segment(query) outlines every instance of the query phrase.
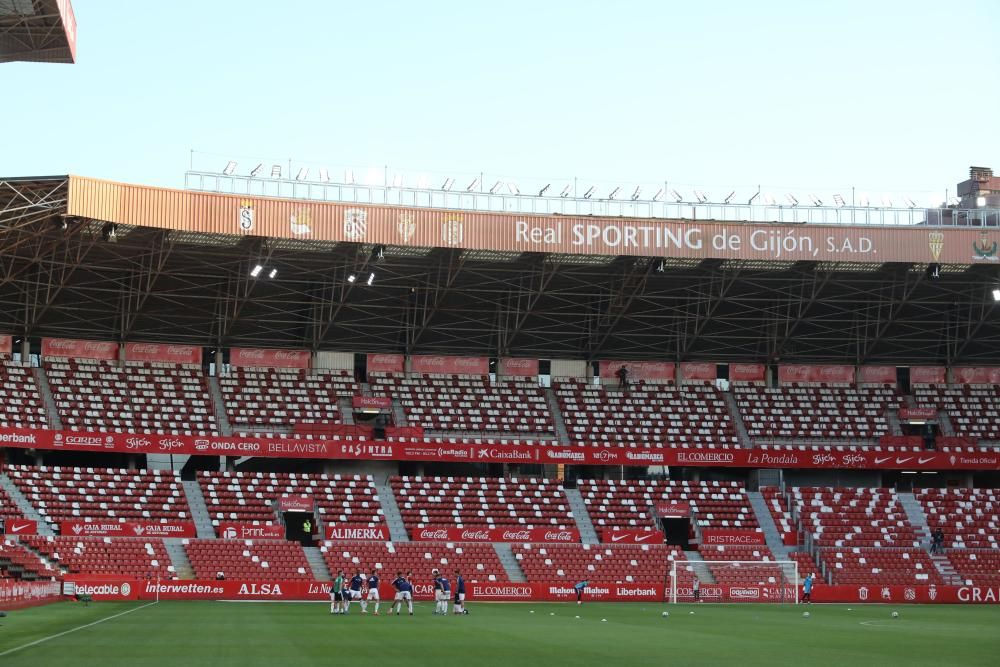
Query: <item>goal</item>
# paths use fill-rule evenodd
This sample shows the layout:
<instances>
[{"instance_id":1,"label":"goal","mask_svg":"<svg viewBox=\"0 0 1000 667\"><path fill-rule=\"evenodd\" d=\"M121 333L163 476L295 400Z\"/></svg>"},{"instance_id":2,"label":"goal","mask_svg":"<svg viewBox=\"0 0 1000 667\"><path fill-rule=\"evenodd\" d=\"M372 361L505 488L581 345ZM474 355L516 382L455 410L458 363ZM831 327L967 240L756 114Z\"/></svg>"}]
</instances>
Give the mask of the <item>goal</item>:
<instances>
[{"instance_id":1,"label":"goal","mask_svg":"<svg viewBox=\"0 0 1000 667\"><path fill-rule=\"evenodd\" d=\"M793 561L773 561L765 560L743 561L676 561L672 563L667 584L670 602L741 602L798 603L800 590L798 563ZM697 597L695 591L695 577L699 583Z\"/></svg>"}]
</instances>

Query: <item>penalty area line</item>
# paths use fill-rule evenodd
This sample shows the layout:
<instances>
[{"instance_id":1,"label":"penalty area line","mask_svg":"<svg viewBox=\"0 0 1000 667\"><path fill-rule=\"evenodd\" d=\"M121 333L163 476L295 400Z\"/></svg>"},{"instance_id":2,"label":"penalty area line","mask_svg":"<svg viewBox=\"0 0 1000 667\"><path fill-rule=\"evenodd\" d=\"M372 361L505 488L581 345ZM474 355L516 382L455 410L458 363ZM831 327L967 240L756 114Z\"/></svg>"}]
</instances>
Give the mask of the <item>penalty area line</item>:
<instances>
[{"instance_id":1,"label":"penalty area line","mask_svg":"<svg viewBox=\"0 0 1000 667\"><path fill-rule=\"evenodd\" d=\"M56 634L41 638L37 640L0 652L0 658L14 653L64 636L123 616L146 608L158 603L154 601L141 606L118 613Z\"/></svg>"}]
</instances>

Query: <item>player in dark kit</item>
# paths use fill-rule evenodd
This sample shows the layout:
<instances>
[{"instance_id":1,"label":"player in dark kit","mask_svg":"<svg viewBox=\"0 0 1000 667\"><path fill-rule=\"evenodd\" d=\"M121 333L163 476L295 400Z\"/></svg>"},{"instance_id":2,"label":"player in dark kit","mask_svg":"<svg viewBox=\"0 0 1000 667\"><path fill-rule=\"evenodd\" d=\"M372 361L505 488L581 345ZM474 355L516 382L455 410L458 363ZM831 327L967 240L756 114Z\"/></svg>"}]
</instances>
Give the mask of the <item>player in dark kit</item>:
<instances>
[{"instance_id":1,"label":"player in dark kit","mask_svg":"<svg viewBox=\"0 0 1000 667\"><path fill-rule=\"evenodd\" d=\"M396 590L394 607L396 615L399 615L403 601L406 601L408 609L409 615L413 615L412 591L412 585L408 579L403 576L401 572L397 572L396 578L392 581L392 587Z\"/></svg>"},{"instance_id":2,"label":"player in dark kit","mask_svg":"<svg viewBox=\"0 0 1000 667\"><path fill-rule=\"evenodd\" d=\"M348 590L345 594L345 614L349 611L351 602L357 600L360 604L362 597L362 589L365 580L360 571L357 569L350 581Z\"/></svg>"},{"instance_id":3,"label":"player in dark kit","mask_svg":"<svg viewBox=\"0 0 1000 667\"><path fill-rule=\"evenodd\" d=\"M466 595L465 585L465 581L459 570L454 570L455 584L454 603L453 607L455 615L468 614L464 604Z\"/></svg>"},{"instance_id":4,"label":"player in dark kit","mask_svg":"<svg viewBox=\"0 0 1000 667\"><path fill-rule=\"evenodd\" d=\"M367 614L367 610L368 602L374 600L375 606L374 615L379 616L380 599L378 587L379 587L380 579L374 567L372 573L367 580L367 593L366 598L361 600L361 604L362 614Z\"/></svg>"}]
</instances>

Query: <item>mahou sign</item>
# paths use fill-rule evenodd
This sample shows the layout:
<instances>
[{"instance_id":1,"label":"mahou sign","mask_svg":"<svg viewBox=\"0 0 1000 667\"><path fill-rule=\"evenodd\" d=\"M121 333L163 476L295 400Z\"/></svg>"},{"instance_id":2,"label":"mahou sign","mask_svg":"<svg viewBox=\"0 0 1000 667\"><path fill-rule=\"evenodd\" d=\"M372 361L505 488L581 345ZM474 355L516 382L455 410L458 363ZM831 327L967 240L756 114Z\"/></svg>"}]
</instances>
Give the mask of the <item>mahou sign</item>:
<instances>
[{"instance_id":1,"label":"mahou sign","mask_svg":"<svg viewBox=\"0 0 1000 667\"><path fill-rule=\"evenodd\" d=\"M551 528L473 528L432 527L414 529L411 533L411 538L415 541L481 542L544 543L575 543L580 541L579 531L575 530Z\"/></svg>"},{"instance_id":2,"label":"mahou sign","mask_svg":"<svg viewBox=\"0 0 1000 667\"><path fill-rule=\"evenodd\" d=\"M675 380L675 367L672 362L644 361L600 360L599 365L599 376L604 379L617 379L620 369L624 366L628 372L628 379L633 380L647 380L670 381Z\"/></svg>"},{"instance_id":3,"label":"mahou sign","mask_svg":"<svg viewBox=\"0 0 1000 667\"><path fill-rule=\"evenodd\" d=\"M202 364L202 348L195 346L188 346L152 343L126 343L124 353L126 361L158 362L178 364Z\"/></svg>"},{"instance_id":4,"label":"mahou sign","mask_svg":"<svg viewBox=\"0 0 1000 667\"><path fill-rule=\"evenodd\" d=\"M108 341L93 341L51 338L43 338L42 343L42 357L57 357L80 358L108 361L116 361L119 357L119 347L117 343Z\"/></svg>"},{"instance_id":5,"label":"mahou sign","mask_svg":"<svg viewBox=\"0 0 1000 667\"><path fill-rule=\"evenodd\" d=\"M466 357L431 355L411 356L411 372L416 373L462 375L487 375L489 371L489 360L485 357Z\"/></svg>"},{"instance_id":6,"label":"mahou sign","mask_svg":"<svg viewBox=\"0 0 1000 667\"><path fill-rule=\"evenodd\" d=\"M262 349L234 348L230 350L230 364L239 367L255 367L301 369L309 369L311 362L311 353L305 350Z\"/></svg>"},{"instance_id":7,"label":"mahou sign","mask_svg":"<svg viewBox=\"0 0 1000 667\"><path fill-rule=\"evenodd\" d=\"M59 524L60 534L64 536L123 537L198 537L194 522L175 521L159 523L147 522L108 522L64 521Z\"/></svg>"}]
</instances>

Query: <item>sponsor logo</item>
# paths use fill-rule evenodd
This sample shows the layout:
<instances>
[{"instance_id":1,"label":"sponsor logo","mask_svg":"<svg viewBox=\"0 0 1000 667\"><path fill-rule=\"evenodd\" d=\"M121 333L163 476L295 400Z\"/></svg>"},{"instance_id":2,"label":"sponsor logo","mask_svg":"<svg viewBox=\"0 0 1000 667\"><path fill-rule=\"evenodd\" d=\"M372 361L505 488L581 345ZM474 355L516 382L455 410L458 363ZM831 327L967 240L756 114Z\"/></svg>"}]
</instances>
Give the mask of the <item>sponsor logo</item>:
<instances>
[{"instance_id":1,"label":"sponsor logo","mask_svg":"<svg viewBox=\"0 0 1000 667\"><path fill-rule=\"evenodd\" d=\"M972 259L983 259L991 261L997 261L998 242L994 241L991 243L987 232L984 229L980 234L979 238L973 243L973 247L975 255Z\"/></svg>"},{"instance_id":2,"label":"sponsor logo","mask_svg":"<svg viewBox=\"0 0 1000 667\"><path fill-rule=\"evenodd\" d=\"M473 597L519 598L527 598L533 595L533 589L529 586L503 585L473 585Z\"/></svg>"},{"instance_id":3,"label":"sponsor logo","mask_svg":"<svg viewBox=\"0 0 1000 667\"><path fill-rule=\"evenodd\" d=\"M330 527L330 539L352 540L373 541L379 541L387 538L385 530L381 528L364 527L360 528Z\"/></svg>"},{"instance_id":4,"label":"sponsor logo","mask_svg":"<svg viewBox=\"0 0 1000 667\"><path fill-rule=\"evenodd\" d=\"M760 589L756 588L734 588L736 587L730 589L730 597L734 599L758 599L760 596Z\"/></svg>"},{"instance_id":5,"label":"sponsor logo","mask_svg":"<svg viewBox=\"0 0 1000 667\"><path fill-rule=\"evenodd\" d=\"M196 439L194 442L195 449L198 451L203 451L209 449L210 445L210 441L203 439Z\"/></svg>"},{"instance_id":6,"label":"sponsor logo","mask_svg":"<svg viewBox=\"0 0 1000 667\"><path fill-rule=\"evenodd\" d=\"M10 533L18 533L33 527L35 525L34 522L21 522L14 520L9 520L8 523L8 529Z\"/></svg>"},{"instance_id":7,"label":"sponsor logo","mask_svg":"<svg viewBox=\"0 0 1000 667\"><path fill-rule=\"evenodd\" d=\"M914 601L916 598L916 590L910 587L904 588L904 599L908 601Z\"/></svg>"},{"instance_id":8,"label":"sponsor logo","mask_svg":"<svg viewBox=\"0 0 1000 667\"><path fill-rule=\"evenodd\" d=\"M255 224L255 212L252 200L241 200L239 205L238 214L238 221L239 229L244 232L248 232L252 230Z\"/></svg>"},{"instance_id":9,"label":"sponsor logo","mask_svg":"<svg viewBox=\"0 0 1000 667\"><path fill-rule=\"evenodd\" d=\"M132 352L135 354L139 354L158 355L160 351L160 346L156 344L136 344L132 346Z\"/></svg>"},{"instance_id":10,"label":"sponsor logo","mask_svg":"<svg viewBox=\"0 0 1000 667\"><path fill-rule=\"evenodd\" d=\"M941 232L930 232L928 235L928 246L931 252L932 257L935 262L939 261L941 253L943 249L944 241L944 234Z\"/></svg>"},{"instance_id":11,"label":"sponsor logo","mask_svg":"<svg viewBox=\"0 0 1000 667\"><path fill-rule=\"evenodd\" d=\"M709 464L714 463L718 464L735 462L735 455L731 452L701 452L696 451L692 452L682 452L678 454L678 463L701 464Z\"/></svg>"},{"instance_id":12,"label":"sponsor logo","mask_svg":"<svg viewBox=\"0 0 1000 667\"><path fill-rule=\"evenodd\" d=\"M399 213L397 223L397 231L402 242L407 243L413 238L415 231L414 215L411 213Z\"/></svg>"},{"instance_id":13,"label":"sponsor logo","mask_svg":"<svg viewBox=\"0 0 1000 667\"><path fill-rule=\"evenodd\" d=\"M814 454L812 458L813 464L814 466L832 465L836 464L836 457L831 454Z\"/></svg>"},{"instance_id":14,"label":"sponsor logo","mask_svg":"<svg viewBox=\"0 0 1000 667\"><path fill-rule=\"evenodd\" d=\"M0 443L7 444L36 444L36 436L33 434L0 433ZM56 434L56 445L62 445L62 438L61 434Z\"/></svg>"},{"instance_id":15,"label":"sponsor logo","mask_svg":"<svg viewBox=\"0 0 1000 667\"><path fill-rule=\"evenodd\" d=\"M531 540L530 532L527 530L520 531L503 531L502 538L503 541L521 542L530 542Z\"/></svg>"},{"instance_id":16,"label":"sponsor logo","mask_svg":"<svg viewBox=\"0 0 1000 667\"><path fill-rule=\"evenodd\" d=\"M442 240L445 245L452 246L457 246L462 244L464 236L464 229L462 220L462 216L456 216L454 215L446 219L442 226Z\"/></svg>"},{"instance_id":17,"label":"sponsor logo","mask_svg":"<svg viewBox=\"0 0 1000 667\"><path fill-rule=\"evenodd\" d=\"M918 464L923 465L929 462L934 460L935 456L931 456L927 457L919 457L918 460Z\"/></svg>"},{"instance_id":18,"label":"sponsor logo","mask_svg":"<svg viewBox=\"0 0 1000 667\"><path fill-rule=\"evenodd\" d=\"M280 584L259 583L244 583L239 587L238 595L245 596L282 596L283 594Z\"/></svg>"},{"instance_id":19,"label":"sponsor logo","mask_svg":"<svg viewBox=\"0 0 1000 667\"><path fill-rule=\"evenodd\" d=\"M490 541L490 533L486 530L463 530L460 539L464 541Z\"/></svg>"},{"instance_id":20,"label":"sponsor logo","mask_svg":"<svg viewBox=\"0 0 1000 667\"><path fill-rule=\"evenodd\" d=\"M223 539L238 539L239 537L238 531L233 527L229 527L224 530L222 535Z\"/></svg>"},{"instance_id":21,"label":"sponsor logo","mask_svg":"<svg viewBox=\"0 0 1000 667\"><path fill-rule=\"evenodd\" d=\"M1000 587L987 587L989 588L964 586L959 588L957 596L959 600L963 602L986 603L996 603L1000 596Z\"/></svg>"},{"instance_id":22,"label":"sponsor logo","mask_svg":"<svg viewBox=\"0 0 1000 667\"><path fill-rule=\"evenodd\" d=\"M928 589L928 596L931 601L936 600L937 594L937 590L935 585L931 584Z\"/></svg>"},{"instance_id":23,"label":"sponsor logo","mask_svg":"<svg viewBox=\"0 0 1000 667\"><path fill-rule=\"evenodd\" d=\"M789 453L773 454L765 451L760 453L750 453L748 456L748 463L752 464L769 465L796 465L800 462L797 453Z\"/></svg>"},{"instance_id":24,"label":"sponsor logo","mask_svg":"<svg viewBox=\"0 0 1000 667\"><path fill-rule=\"evenodd\" d=\"M564 450L546 449L546 454L549 459L560 461L568 461L583 462L585 458L584 452L573 450Z\"/></svg>"},{"instance_id":25,"label":"sponsor logo","mask_svg":"<svg viewBox=\"0 0 1000 667\"><path fill-rule=\"evenodd\" d=\"M480 460L503 461L531 461L535 459L531 451L519 450L510 448L508 449L501 449L494 448L490 449L480 449L477 456Z\"/></svg>"},{"instance_id":26,"label":"sponsor logo","mask_svg":"<svg viewBox=\"0 0 1000 667\"><path fill-rule=\"evenodd\" d=\"M100 447L104 444L101 436L65 436L64 440L67 445L84 446L96 446Z\"/></svg>"},{"instance_id":27,"label":"sponsor logo","mask_svg":"<svg viewBox=\"0 0 1000 667\"><path fill-rule=\"evenodd\" d=\"M858 599L864 601L869 600L869 589L863 586L858 589Z\"/></svg>"},{"instance_id":28,"label":"sponsor logo","mask_svg":"<svg viewBox=\"0 0 1000 667\"><path fill-rule=\"evenodd\" d=\"M448 540L448 531L445 529L422 529L419 533L420 540Z\"/></svg>"},{"instance_id":29,"label":"sponsor logo","mask_svg":"<svg viewBox=\"0 0 1000 667\"><path fill-rule=\"evenodd\" d=\"M217 586L192 583L167 582L146 582L145 594L154 594L158 593L162 595L175 594L216 595L222 595L224 591L223 587Z\"/></svg>"},{"instance_id":30,"label":"sponsor logo","mask_svg":"<svg viewBox=\"0 0 1000 667\"><path fill-rule=\"evenodd\" d=\"M611 541L613 542L617 542L621 541L631 536L627 535L612 535L611 537Z\"/></svg>"},{"instance_id":31,"label":"sponsor logo","mask_svg":"<svg viewBox=\"0 0 1000 667\"><path fill-rule=\"evenodd\" d=\"M147 447L151 444L149 440L145 438L141 437L130 437L126 439L126 445L128 449L141 449Z\"/></svg>"},{"instance_id":32,"label":"sponsor logo","mask_svg":"<svg viewBox=\"0 0 1000 667\"><path fill-rule=\"evenodd\" d=\"M593 455L594 460L599 462L606 463L616 458L616 454L610 450L605 449L597 452Z\"/></svg>"},{"instance_id":33,"label":"sponsor logo","mask_svg":"<svg viewBox=\"0 0 1000 667\"><path fill-rule=\"evenodd\" d=\"M358 241L364 239L367 233L367 210L359 208L349 208L344 211L343 233L346 239L350 241Z\"/></svg>"},{"instance_id":34,"label":"sponsor logo","mask_svg":"<svg viewBox=\"0 0 1000 667\"><path fill-rule=\"evenodd\" d=\"M295 361L297 362L302 360L308 353L303 351L289 350L276 350L273 356L275 360Z\"/></svg>"},{"instance_id":35,"label":"sponsor logo","mask_svg":"<svg viewBox=\"0 0 1000 667\"><path fill-rule=\"evenodd\" d=\"M240 349L236 355L237 359L240 361L263 361L265 357L265 350L261 349Z\"/></svg>"},{"instance_id":36,"label":"sponsor logo","mask_svg":"<svg viewBox=\"0 0 1000 667\"><path fill-rule=\"evenodd\" d=\"M158 448L163 451L170 451L175 449L179 449L183 447L183 442L176 438L161 438L158 442Z\"/></svg>"},{"instance_id":37,"label":"sponsor logo","mask_svg":"<svg viewBox=\"0 0 1000 667\"><path fill-rule=\"evenodd\" d=\"M128 583L122 584L115 584L111 583L101 584L85 584L79 583L75 585L77 594L96 596L128 596L131 592L131 587Z\"/></svg>"},{"instance_id":38,"label":"sponsor logo","mask_svg":"<svg viewBox=\"0 0 1000 667\"><path fill-rule=\"evenodd\" d=\"M311 233L311 215L308 209L301 209L290 215L289 220L291 234L298 236L307 235Z\"/></svg>"},{"instance_id":39,"label":"sponsor logo","mask_svg":"<svg viewBox=\"0 0 1000 667\"><path fill-rule=\"evenodd\" d=\"M875 457L874 461L875 465L881 465L888 461L892 459L891 455L890 457Z\"/></svg>"},{"instance_id":40,"label":"sponsor logo","mask_svg":"<svg viewBox=\"0 0 1000 667\"><path fill-rule=\"evenodd\" d=\"M865 457L860 454L847 454L843 456L842 461L844 466L864 466L866 463Z\"/></svg>"},{"instance_id":41,"label":"sponsor logo","mask_svg":"<svg viewBox=\"0 0 1000 667\"><path fill-rule=\"evenodd\" d=\"M124 582L121 586L121 594L124 596L129 596L131 592L131 586L128 582Z\"/></svg>"},{"instance_id":42,"label":"sponsor logo","mask_svg":"<svg viewBox=\"0 0 1000 667\"><path fill-rule=\"evenodd\" d=\"M652 463L661 463L664 461L664 457L662 453L650 452L636 452L628 451L626 454L626 459L632 461L638 461Z\"/></svg>"},{"instance_id":43,"label":"sponsor logo","mask_svg":"<svg viewBox=\"0 0 1000 667\"><path fill-rule=\"evenodd\" d=\"M570 531L559 531L557 532L546 532L544 535L544 541L563 542L569 542L574 541L575 537Z\"/></svg>"},{"instance_id":44,"label":"sponsor logo","mask_svg":"<svg viewBox=\"0 0 1000 667\"><path fill-rule=\"evenodd\" d=\"M168 356L176 357L179 356L186 356L184 357L192 356L195 348L188 346L167 346L167 352Z\"/></svg>"},{"instance_id":45,"label":"sponsor logo","mask_svg":"<svg viewBox=\"0 0 1000 667\"><path fill-rule=\"evenodd\" d=\"M900 465L908 462L912 460L914 457L897 457L895 461L897 465Z\"/></svg>"}]
</instances>

